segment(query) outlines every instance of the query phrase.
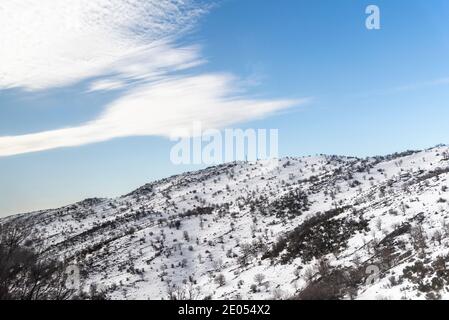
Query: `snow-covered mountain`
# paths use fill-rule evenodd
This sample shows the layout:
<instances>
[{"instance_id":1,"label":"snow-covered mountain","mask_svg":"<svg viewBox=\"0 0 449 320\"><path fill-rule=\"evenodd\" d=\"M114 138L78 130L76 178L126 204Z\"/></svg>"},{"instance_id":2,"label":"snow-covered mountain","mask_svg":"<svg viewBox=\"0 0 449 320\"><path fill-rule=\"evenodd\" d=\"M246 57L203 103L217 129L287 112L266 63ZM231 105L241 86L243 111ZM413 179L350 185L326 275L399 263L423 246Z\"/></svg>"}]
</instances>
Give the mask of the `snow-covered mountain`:
<instances>
[{"instance_id":1,"label":"snow-covered mountain","mask_svg":"<svg viewBox=\"0 0 449 320\"><path fill-rule=\"evenodd\" d=\"M13 216L3 220L32 224L41 236L39 246L50 256L58 256L79 266L84 287L94 283L103 288L111 299L164 299L175 298L252 299L293 298L420 299L449 298L449 271L446 266L449 261L449 147L438 146L429 150L362 159L336 156L320 156L280 159L275 167L263 162L226 164L191 173L187 173L148 184L124 196L114 199L89 199L63 208Z\"/></svg>"}]
</instances>

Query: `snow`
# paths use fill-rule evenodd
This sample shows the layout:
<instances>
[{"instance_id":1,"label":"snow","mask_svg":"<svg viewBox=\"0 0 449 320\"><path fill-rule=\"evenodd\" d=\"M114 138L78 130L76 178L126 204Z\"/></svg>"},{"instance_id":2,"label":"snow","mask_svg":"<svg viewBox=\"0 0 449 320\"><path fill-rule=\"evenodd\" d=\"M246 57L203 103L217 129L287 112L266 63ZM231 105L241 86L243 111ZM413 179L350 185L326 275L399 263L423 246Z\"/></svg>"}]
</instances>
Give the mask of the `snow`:
<instances>
[{"instance_id":1,"label":"snow","mask_svg":"<svg viewBox=\"0 0 449 320\"><path fill-rule=\"evenodd\" d=\"M48 249L48 254L79 264L86 272L85 289L93 282L107 289L111 299L169 299L168 288L175 286L194 293L193 298L201 299L209 296L216 299L257 299L288 298L300 292L307 284L304 274L308 268L317 268L319 256L308 262L298 255L284 265L278 260L262 259L262 253L248 260L247 266L239 263L242 245L258 241L270 249L279 236L284 236L311 217L337 207L352 207L333 219L348 217L354 209L367 221L369 230L353 233L341 251L325 255L332 267L355 267L354 260L367 261L373 257L370 247L405 223L422 227L427 238L425 252L428 263L448 254L449 240L446 235L449 230L448 202L440 199L449 200L448 170L429 176L434 170L449 168L446 157L449 147L439 146L428 150L387 157L375 157L364 159L334 156L320 156L280 159L277 167L272 170L262 162L250 163L242 162L226 164L196 172L187 173L151 183L127 195L114 199L95 199L62 208L9 217L3 221L13 220L31 223L41 233L42 245ZM396 285L390 283L391 276L399 277L405 268L420 260L414 255L384 272L375 284L359 284L357 299L424 299L426 295L407 279ZM294 190L301 190L307 194L311 206L300 214L278 217L269 206ZM406 247L397 248L399 255L410 251L417 254L408 233L397 237ZM185 215L190 210L212 207L212 214ZM444 235L441 244L431 239L437 230ZM254 287L256 274L266 276L262 284ZM219 273L224 275L226 282L223 286L214 280ZM441 298L449 298L449 293L441 290ZM174 224L177 219L181 222L179 228ZM253 203L258 203L255 210L251 210ZM421 221L415 218L422 213ZM300 272L294 273L299 266Z\"/></svg>"}]
</instances>

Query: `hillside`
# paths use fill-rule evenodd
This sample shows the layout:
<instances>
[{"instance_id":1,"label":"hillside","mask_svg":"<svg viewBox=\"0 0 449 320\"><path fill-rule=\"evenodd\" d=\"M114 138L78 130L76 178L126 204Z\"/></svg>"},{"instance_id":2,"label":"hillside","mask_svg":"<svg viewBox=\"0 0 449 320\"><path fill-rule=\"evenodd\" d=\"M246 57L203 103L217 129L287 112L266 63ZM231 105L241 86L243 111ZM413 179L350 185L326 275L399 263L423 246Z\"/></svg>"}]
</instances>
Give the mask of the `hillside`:
<instances>
[{"instance_id":1,"label":"hillside","mask_svg":"<svg viewBox=\"0 0 449 320\"><path fill-rule=\"evenodd\" d=\"M449 260L449 147L439 146L428 150L362 159L336 156L320 156L280 159L275 167L263 162L226 164L176 176L148 184L124 196L113 199L89 199L63 208L18 215L3 219L33 225L39 237L37 245L49 256L57 256L80 266L84 289L94 283L105 291L110 299L163 299L176 298L251 299L312 298L359 299L449 299L449 271L445 265Z\"/></svg>"}]
</instances>

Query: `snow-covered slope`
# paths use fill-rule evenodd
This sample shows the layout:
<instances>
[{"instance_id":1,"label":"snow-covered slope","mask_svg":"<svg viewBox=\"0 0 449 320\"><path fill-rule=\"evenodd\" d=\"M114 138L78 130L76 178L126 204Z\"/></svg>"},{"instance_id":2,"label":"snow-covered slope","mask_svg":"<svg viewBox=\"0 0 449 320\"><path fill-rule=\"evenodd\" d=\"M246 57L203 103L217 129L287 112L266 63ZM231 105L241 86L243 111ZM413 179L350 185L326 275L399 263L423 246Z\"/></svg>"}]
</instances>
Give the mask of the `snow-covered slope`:
<instances>
[{"instance_id":1,"label":"snow-covered slope","mask_svg":"<svg viewBox=\"0 0 449 320\"><path fill-rule=\"evenodd\" d=\"M112 299L134 299L203 298L226 299L316 298L325 297L368 299L412 299L448 298L449 272L445 269L449 258L449 208L448 203L449 147L439 146L429 150L363 159L333 156L321 156L281 159L274 168L264 163L231 163L169 178L149 184L125 196L114 199L89 199L67 207L14 216L6 219L32 224L41 235L41 246L48 255L61 257L80 266L84 287L94 283L101 286Z\"/></svg>"}]
</instances>

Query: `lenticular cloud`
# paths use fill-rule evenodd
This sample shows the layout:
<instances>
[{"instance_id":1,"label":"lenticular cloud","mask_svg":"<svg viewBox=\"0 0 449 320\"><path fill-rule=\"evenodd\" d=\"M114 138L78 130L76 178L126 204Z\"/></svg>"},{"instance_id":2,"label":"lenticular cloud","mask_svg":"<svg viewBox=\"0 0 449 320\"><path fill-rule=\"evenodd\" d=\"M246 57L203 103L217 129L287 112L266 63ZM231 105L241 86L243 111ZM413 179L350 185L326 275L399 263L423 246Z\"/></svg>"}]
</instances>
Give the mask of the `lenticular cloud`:
<instances>
[{"instance_id":1,"label":"lenticular cloud","mask_svg":"<svg viewBox=\"0 0 449 320\"><path fill-rule=\"evenodd\" d=\"M183 0L77 0L65 1L43 0L0 1L0 89L16 88L29 91L40 91L74 85L83 81L90 83L88 92L121 90L121 96L104 107L104 112L97 118L77 126L30 133L22 135L0 137L0 157L64 147L73 147L120 137L144 135L171 136L173 132L187 128L194 122L201 121L204 128L217 128L270 115L274 112L297 105L306 100L259 100L241 96L242 88L236 87L237 79L228 73L202 74L193 71L195 67L205 62L201 55L200 48L194 44L181 46L177 44L181 36L208 10L197 1Z\"/></svg>"}]
</instances>

